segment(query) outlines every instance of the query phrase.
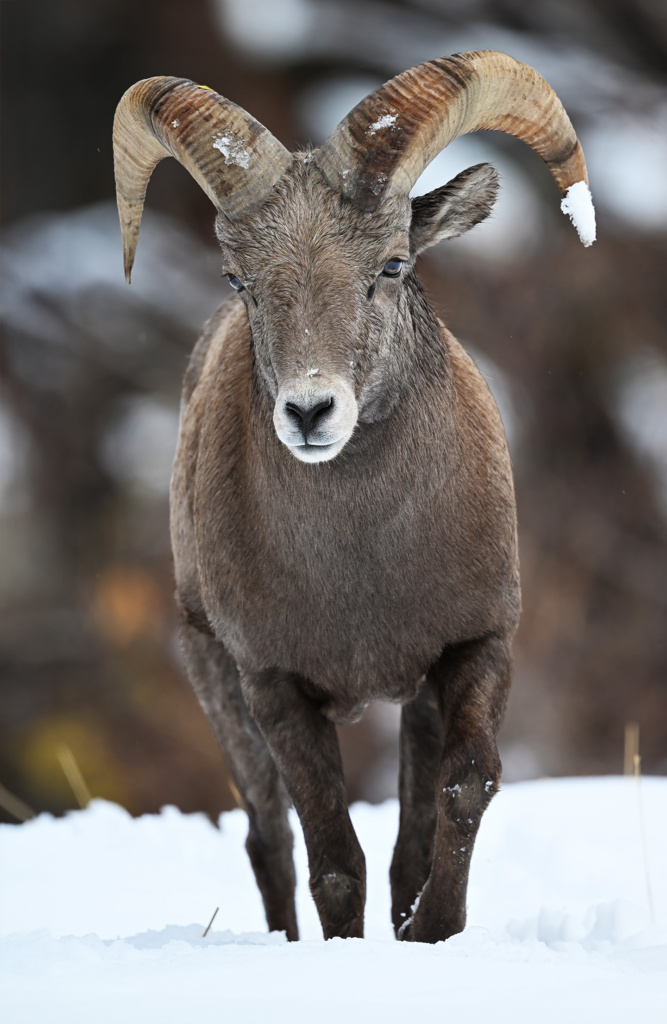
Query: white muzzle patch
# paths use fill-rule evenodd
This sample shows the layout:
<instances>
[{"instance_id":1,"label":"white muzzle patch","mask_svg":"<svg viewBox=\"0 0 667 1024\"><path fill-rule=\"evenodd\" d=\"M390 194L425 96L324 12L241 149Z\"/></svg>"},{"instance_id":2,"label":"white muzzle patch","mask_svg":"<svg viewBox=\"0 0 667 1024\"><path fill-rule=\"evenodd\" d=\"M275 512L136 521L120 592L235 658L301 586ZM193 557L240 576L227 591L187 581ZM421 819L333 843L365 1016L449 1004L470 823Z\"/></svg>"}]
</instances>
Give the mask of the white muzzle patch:
<instances>
[{"instance_id":1,"label":"white muzzle patch","mask_svg":"<svg viewBox=\"0 0 667 1024\"><path fill-rule=\"evenodd\" d=\"M326 379L317 372L308 373L298 380L280 388L275 404L273 420L277 435L299 461L311 463L327 461L338 455L352 435L358 419L358 408L353 389L350 384L340 378Z\"/></svg>"}]
</instances>

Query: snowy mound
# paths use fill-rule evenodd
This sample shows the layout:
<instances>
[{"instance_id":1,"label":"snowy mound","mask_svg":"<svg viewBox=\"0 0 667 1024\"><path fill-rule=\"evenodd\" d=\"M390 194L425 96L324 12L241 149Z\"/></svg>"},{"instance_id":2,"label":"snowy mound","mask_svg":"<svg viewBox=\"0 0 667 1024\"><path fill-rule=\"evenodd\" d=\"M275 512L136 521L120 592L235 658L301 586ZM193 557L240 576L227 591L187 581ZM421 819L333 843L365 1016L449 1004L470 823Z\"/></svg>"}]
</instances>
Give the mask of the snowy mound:
<instances>
[{"instance_id":1,"label":"snowy mound","mask_svg":"<svg viewBox=\"0 0 667 1024\"><path fill-rule=\"evenodd\" d=\"M4 1024L282 1024L397 1024L451 1021L457 1024L629 1024L663 1024L667 985L667 779L646 778L641 785L650 880L657 924L651 925L636 783L632 778L545 780L505 787L494 800L482 823L471 872L467 931L435 946L394 942L389 923L388 867L397 826L397 804L353 807L352 817L368 861L369 887L365 940L323 942L308 889L305 850L295 821L299 919L303 942L288 945L282 935L266 934L261 906L244 850L246 819L239 810L222 816L218 830L201 815L184 815L172 808L135 820L119 807L99 801L60 820L44 815L22 826L0 826L0 1017ZM206 939L202 934L216 906L221 908Z\"/></svg>"}]
</instances>

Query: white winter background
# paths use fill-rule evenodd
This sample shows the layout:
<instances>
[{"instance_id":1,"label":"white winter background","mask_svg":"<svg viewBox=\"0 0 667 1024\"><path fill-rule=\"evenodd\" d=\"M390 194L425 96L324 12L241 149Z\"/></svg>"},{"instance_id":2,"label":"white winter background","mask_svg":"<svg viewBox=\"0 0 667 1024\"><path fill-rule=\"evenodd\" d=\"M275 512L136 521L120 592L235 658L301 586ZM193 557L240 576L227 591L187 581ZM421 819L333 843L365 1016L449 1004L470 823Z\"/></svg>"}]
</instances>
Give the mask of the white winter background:
<instances>
[{"instance_id":1,"label":"white winter background","mask_svg":"<svg viewBox=\"0 0 667 1024\"><path fill-rule=\"evenodd\" d=\"M455 1022L461 1024L664 1024L667 999L667 779L599 778L526 781L504 787L485 814L473 859L469 893L468 926L463 933L435 946L395 942L390 929L388 867L397 827L397 802L352 807L352 819L367 856L369 878L365 939L323 941L308 888L305 850L295 818L300 942L288 944L282 934L266 934L261 904L244 850L246 819L241 810L223 814L216 828L204 815L185 815L173 807L135 820L119 806L101 801L57 819L45 814L20 826L0 825L1 895L1 1018L4 1024L376 1024ZM646 877L652 885L655 924L651 923ZM216 906L221 908L207 937L202 934ZM642 843L642 806L646 843Z\"/></svg>"}]
</instances>

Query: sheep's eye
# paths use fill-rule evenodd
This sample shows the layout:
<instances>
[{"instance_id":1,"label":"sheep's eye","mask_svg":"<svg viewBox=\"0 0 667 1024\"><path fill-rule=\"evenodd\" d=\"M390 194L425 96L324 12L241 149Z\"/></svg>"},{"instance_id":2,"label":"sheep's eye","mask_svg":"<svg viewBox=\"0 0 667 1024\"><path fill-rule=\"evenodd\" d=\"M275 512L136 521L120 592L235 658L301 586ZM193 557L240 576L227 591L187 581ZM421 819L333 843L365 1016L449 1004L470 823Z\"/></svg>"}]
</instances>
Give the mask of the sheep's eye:
<instances>
[{"instance_id":1,"label":"sheep's eye","mask_svg":"<svg viewBox=\"0 0 667 1024\"><path fill-rule=\"evenodd\" d=\"M399 259L395 258L388 261L385 265L382 272L383 275L389 277L396 277L400 275L403 265L403 261Z\"/></svg>"},{"instance_id":2,"label":"sheep's eye","mask_svg":"<svg viewBox=\"0 0 667 1024\"><path fill-rule=\"evenodd\" d=\"M245 287L241 280L239 278L232 275L228 273L228 279L230 286L238 292L241 292Z\"/></svg>"}]
</instances>

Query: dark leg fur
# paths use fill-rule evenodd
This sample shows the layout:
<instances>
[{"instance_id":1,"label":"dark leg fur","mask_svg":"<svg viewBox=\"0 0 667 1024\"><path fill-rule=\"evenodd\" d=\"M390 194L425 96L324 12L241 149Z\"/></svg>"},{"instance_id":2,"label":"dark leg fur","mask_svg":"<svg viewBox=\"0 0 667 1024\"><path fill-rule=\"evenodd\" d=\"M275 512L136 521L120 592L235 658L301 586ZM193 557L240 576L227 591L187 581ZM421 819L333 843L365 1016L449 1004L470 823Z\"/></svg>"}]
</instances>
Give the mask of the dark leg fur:
<instances>
[{"instance_id":1,"label":"dark leg fur","mask_svg":"<svg viewBox=\"0 0 667 1024\"><path fill-rule=\"evenodd\" d=\"M436 777L442 755L444 736L438 703L426 680L421 686L415 700L403 707L401 719L399 787L400 809L399 831L391 866L392 919L396 935L409 919L412 905L425 884L431 867L436 818Z\"/></svg>"},{"instance_id":2,"label":"dark leg fur","mask_svg":"<svg viewBox=\"0 0 667 1024\"><path fill-rule=\"evenodd\" d=\"M435 775L435 826L430 871L423 887L417 908L401 933L404 939L433 943L463 930L466 919L466 896L471 855L482 815L498 787L501 770L496 744L496 736L504 711L511 674L510 641L496 636L475 641L447 650L428 675L428 682L438 701L444 732L444 747ZM425 787L434 762L435 739L427 745L423 771ZM407 887L398 891L399 902L394 907L394 925L409 898ZM421 811L409 811L414 820L429 826L424 797ZM407 748L407 757L419 756L416 738ZM423 869L423 855L411 885L418 885ZM403 768L403 774L416 771L413 765Z\"/></svg>"},{"instance_id":3,"label":"dark leg fur","mask_svg":"<svg viewBox=\"0 0 667 1024\"><path fill-rule=\"evenodd\" d=\"M287 816L289 802L274 762L262 736L247 710L242 694L238 670L233 660L218 642L189 625L182 627L183 650L190 680L201 704L209 719L249 818L249 830L246 846L263 900L269 931L285 931L289 940L297 940L298 934L294 897L296 882L292 856L293 838Z\"/></svg>"},{"instance_id":4,"label":"dark leg fur","mask_svg":"<svg viewBox=\"0 0 667 1024\"><path fill-rule=\"evenodd\" d=\"M322 715L319 703L305 693L296 677L273 670L243 678L243 692L251 712L264 736L299 815L308 852L311 890L321 921L324 937L362 937L366 884L365 859L349 818L343 772L335 726Z\"/></svg>"}]
</instances>

